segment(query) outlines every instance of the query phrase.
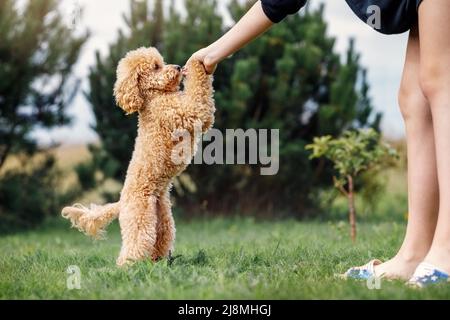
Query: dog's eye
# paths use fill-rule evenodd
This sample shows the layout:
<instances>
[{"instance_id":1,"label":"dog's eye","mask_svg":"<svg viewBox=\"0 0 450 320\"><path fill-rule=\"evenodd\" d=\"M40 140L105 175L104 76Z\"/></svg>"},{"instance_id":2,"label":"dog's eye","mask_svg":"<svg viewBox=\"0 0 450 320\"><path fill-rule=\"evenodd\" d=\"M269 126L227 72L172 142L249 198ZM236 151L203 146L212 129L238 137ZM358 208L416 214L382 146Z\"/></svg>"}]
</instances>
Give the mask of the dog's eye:
<instances>
[{"instance_id":1,"label":"dog's eye","mask_svg":"<svg viewBox=\"0 0 450 320\"><path fill-rule=\"evenodd\" d=\"M160 65L156 64L154 66L154 70L159 70L160 69Z\"/></svg>"}]
</instances>

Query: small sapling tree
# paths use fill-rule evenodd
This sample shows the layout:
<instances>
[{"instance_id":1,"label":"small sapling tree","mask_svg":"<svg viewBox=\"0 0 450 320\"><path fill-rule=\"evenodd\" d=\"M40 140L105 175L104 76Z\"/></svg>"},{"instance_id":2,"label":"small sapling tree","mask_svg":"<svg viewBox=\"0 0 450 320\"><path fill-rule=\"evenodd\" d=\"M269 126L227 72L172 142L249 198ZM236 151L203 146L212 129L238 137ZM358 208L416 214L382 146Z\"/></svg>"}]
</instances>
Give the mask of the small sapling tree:
<instances>
[{"instance_id":1,"label":"small sapling tree","mask_svg":"<svg viewBox=\"0 0 450 320\"><path fill-rule=\"evenodd\" d=\"M306 146L306 149L312 151L310 159L325 157L333 162L335 170L333 178L335 187L347 198L349 212L350 234L353 242L356 238L356 220L355 197L355 181L362 173L371 171L375 172L393 163L398 156L396 150L382 141L378 132L373 129L362 129L344 132L338 139L328 135L314 138L313 143Z\"/></svg>"}]
</instances>

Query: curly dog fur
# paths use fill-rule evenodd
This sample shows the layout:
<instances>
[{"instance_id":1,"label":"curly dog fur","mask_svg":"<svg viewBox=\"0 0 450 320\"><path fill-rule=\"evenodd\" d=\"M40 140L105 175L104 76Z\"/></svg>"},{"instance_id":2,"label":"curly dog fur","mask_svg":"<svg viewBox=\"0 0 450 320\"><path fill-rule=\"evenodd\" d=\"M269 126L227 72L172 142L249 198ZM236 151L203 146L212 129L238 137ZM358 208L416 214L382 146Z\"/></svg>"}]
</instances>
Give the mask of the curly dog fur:
<instances>
[{"instance_id":1,"label":"curly dog fur","mask_svg":"<svg viewBox=\"0 0 450 320\"><path fill-rule=\"evenodd\" d=\"M179 66L165 64L162 57L155 48L140 48L128 53L118 64L114 94L118 105L128 114L138 112L138 132L132 157L119 201L101 206L93 205L89 208L77 205L62 209L62 215L71 221L73 226L90 236L97 238L102 236L107 225L118 216L123 244L116 264L120 265L147 258L155 260L170 255L175 237L175 228L171 210L170 191L172 179L184 170L195 152L195 133L198 125L204 133L211 127L214 121L214 110L212 76L207 75L201 62L193 60L186 66L188 72L184 85L184 91L179 90L183 76ZM183 138L174 139L174 132L185 131L191 136L191 150L188 161L173 161L173 151Z\"/></svg>"}]
</instances>

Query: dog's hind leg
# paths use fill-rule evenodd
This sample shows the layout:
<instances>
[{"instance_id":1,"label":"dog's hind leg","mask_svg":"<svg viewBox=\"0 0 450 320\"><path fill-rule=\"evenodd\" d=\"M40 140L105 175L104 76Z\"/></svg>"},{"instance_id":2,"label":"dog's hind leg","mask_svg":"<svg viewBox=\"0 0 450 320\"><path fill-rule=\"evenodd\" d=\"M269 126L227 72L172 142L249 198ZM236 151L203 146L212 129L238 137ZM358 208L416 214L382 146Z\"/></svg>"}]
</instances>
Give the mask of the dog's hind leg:
<instances>
[{"instance_id":1,"label":"dog's hind leg","mask_svg":"<svg viewBox=\"0 0 450 320\"><path fill-rule=\"evenodd\" d=\"M169 256L170 252L173 251L173 246L175 238L175 227L174 220L172 214L170 197L168 189L158 200L157 205L158 222L157 223L157 239L155 244L155 248L153 256L153 260L156 260L160 258Z\"/></svg>"},{"instance_id":2,"label":"dog's hind leg","mask_svg":"<svg viewBox=\"0 0 450 320\"><path fill-rule=\"evenodd\" d=\"M119 217L122 239L122 247L116 263L120 266L130 262L136 261L152 257L156 240L157 208L157 197L152 195L148 199L148 201L135 200L130 203L125 204L121 209L121 213Z\"/></svg>"}]
</instances>

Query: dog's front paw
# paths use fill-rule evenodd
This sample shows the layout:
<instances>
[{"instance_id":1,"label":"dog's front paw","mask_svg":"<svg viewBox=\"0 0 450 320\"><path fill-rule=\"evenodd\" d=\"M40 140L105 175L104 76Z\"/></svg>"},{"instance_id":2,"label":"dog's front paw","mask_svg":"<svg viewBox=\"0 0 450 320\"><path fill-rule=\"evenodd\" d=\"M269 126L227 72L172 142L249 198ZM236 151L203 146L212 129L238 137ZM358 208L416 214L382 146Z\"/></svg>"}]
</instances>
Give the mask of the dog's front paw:
<instances>
[{"instance_id":1,"label":"dog's front paw","mask_svg":"<svg viewBox=\"0 0 450 320\"><path fill-rule=\"evenodd\" d=\"M187 76L204 75L206 74L206 71L203 64L200 60L195 59L191 59L186 67L187 67Z\"/></svg>"}]
</instances>

